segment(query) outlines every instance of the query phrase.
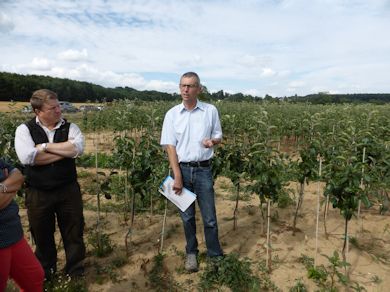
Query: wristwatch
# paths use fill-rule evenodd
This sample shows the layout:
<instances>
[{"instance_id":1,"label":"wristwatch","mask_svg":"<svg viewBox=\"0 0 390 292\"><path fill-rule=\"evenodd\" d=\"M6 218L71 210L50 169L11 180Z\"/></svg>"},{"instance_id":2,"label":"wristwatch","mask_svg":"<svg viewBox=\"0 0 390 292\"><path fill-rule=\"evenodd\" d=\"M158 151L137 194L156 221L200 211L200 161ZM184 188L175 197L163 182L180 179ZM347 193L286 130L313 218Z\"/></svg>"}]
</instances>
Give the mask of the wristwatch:
<instances>
[{"instance_id":1,"label":"wristwatch","mask_svg":"<svg viewBox=\"0 0 390 292\"><path fill-rule=\"evenodd\" d=\"M0 183L0 193L6 193L7 192L7 188L6 185L5 185L2 183Z\"/></svg>"},{"instance_id":2,"label":"wristwatch","mask_svg":"<svg viewBox=\"0 0 390 292\"><path fill-rule=\"evenodd\" d=\"M47 143L42 143L41 146L42 146L42 150L43 152L47 152Z\"/></svg>"}]
</instances>

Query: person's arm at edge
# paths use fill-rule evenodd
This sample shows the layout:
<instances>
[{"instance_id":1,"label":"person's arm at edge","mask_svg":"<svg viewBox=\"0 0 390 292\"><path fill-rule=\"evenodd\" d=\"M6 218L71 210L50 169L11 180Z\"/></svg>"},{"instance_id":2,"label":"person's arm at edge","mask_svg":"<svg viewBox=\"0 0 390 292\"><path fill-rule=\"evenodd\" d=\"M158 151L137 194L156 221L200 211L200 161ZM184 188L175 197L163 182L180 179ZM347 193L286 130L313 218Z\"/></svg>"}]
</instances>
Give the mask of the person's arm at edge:
<instances>
[{"instance_id":1,"label":"person's arm at edge","mask_svg":"<svg viewBox=\"0 0 390 292\"><path fill-rule=\"evenodd\" d=\"M11 172L7 178L2 182L1 182L6 188L6 192L2 193L0 193L0 209L3 209L8 206L16 194L16 193L21 187L24 181L24 178L22 174L19 170L15 168Z\"/></svg>"},{"instance_id":2,"label":"person's arm at edge","mask_svg":"<svg viewBox=\"0 0 390 292\"><path fill-rule=\"evenodd\" d=\"M176 147L172 145L166 145L165 147L166 153L167 151L169 163L173 173L174 179L173 189L177 195L180 195L182 191L183 187L183 183L182 176L180 168L176 150Z\"/></svg>"}]
</instances>

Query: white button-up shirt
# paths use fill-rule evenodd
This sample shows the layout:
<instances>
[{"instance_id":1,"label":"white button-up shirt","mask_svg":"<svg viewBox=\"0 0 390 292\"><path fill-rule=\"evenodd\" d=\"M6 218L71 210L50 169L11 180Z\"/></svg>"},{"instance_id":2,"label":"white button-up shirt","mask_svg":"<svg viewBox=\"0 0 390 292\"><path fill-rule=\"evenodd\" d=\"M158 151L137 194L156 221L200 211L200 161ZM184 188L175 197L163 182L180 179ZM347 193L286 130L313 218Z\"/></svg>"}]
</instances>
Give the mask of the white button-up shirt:
<instances>
[{"instance_id":1,"label":"white button-up shirt","mask_svg":"<svg viewBox=\"0 0 390 292\"><path fill-rule=\"evenodd\" d=\"M198 100L195 108L189 111L181 104L175 106L166 113L163 125L160 143L163 147L170 145L175 146L179 162L202 161L207 160L212 158L214 152L213 147L209 148L205 148L201 142L205 139L222 139L222 131L220 122L218 112L215 106L210 104L201 102Z\"/></svg>"},{"instance_id":2,"label":"white button-up shirt","mask_svg":"<svg viewBox=\"0 0 390 292\"><path fill-rule=\"evenodd\" d=\"M35 148L35 144L32 138L29 130L27 126L23 123L17 127L15 134L15 149L18 157L20 161L23 165L34 165L34 161L38 150ZM76 157L82 154L84 150L84 137L79 127L75 124L71 123L69 128L68 141L75 145L77 153ZM42 127L48 138L49 143L53 143L55 132L61 125L65 123L65 122L62 118L52 130L50 130L41 124L37 116L36 119L36 123Z\"/></svg>"}]
</instances>

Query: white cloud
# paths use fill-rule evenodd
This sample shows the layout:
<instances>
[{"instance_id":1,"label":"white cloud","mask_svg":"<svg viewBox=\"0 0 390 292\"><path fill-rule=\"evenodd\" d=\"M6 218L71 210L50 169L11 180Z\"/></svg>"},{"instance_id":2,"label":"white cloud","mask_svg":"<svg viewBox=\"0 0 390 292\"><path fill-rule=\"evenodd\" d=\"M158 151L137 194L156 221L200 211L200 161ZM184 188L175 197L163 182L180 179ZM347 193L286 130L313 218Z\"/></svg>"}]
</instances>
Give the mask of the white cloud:
<instances>
[{"instance_id":1,"label":"white cloud","mask_svg":"<svg viewBox=\"0 0 390 292\"><path fill-rule=\"evenodd\" d=\"M262 70L261 77L271 77L275 75L277 73L275 72L270 68L263 68Z\"/></svg>"},{"instance_id":2,"label":"white cloud","mask_svg":"<svg viewBox=\"0 0 390 292\"><path fill-rule=\"evenodd\" d=\"M10 17L4 13L2 12L0 12L0 33L5 33L9 32L13 30L15 26Z\"/></svg>"},{"instance_id":3,"label":"white cloud","mask_svg":"<svg viewBox=\"0 0 390 292\"><path fill-rule=\"evenodd\" d=\"M85 48L80 51L71 49L61 52L58 54L58 58L61 60L77 62L78 61L83 61L87 59L88 58L88 54L87 49L86 50Z\"/></svg>"},{"instance_id":4,"label":"white cloud","mask_svg":"<svg viewBox=\"0 0 390 292\"><path fill-rule=\"evenodd\" d=\"M150 80L145 86L145 91L146 89L150 90L163 91L161 92L177 93L179 92L177 83L175 82L169 82L157 80Z\"/></svg>"},{"instance_id":5,"label":"white cloud","mask_svg":"<svg viewBox=\"0 0 390 292\"><path fill-rule=\"evenodd\" d=\"M244 95L259 96L260 96L260 94L258 90L256 89L249 89L247 90L246 90L242 92Z\"/></svg>"},{"instance_id":6,"label":"white cloud","mask_svg":"<svg viewBox=\"0 0 390 292\"><path fill-rule=\"evenodd\" d=\"M51 63L48 59L44 58L42 58L35 57L32 61L27 67L29 67L33 70L45 71L51 69Z\"/></svg>"}]
</instances>

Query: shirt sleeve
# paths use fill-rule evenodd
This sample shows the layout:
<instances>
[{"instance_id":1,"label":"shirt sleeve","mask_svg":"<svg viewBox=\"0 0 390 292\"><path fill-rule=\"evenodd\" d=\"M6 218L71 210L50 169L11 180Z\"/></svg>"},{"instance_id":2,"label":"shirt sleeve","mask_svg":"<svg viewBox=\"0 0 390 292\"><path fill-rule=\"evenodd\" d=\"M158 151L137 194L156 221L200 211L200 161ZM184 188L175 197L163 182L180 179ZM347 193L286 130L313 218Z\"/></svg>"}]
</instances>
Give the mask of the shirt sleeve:
<instances>
[{"instance_id":1,"label":"shirt sleeve","mask_svg":"<svg viewBox=\"0 0 390 292\"><path fill-rule=\"evenodd\" d=\"M32 138L27 126L25 124L21 124L21 125L17 127L15 134L15 150L18 157L20 161L23 165L33 165L34 163L35 157L37 153L37 149L35 148L35 144Z\"/></svg>"},{"instance_id":2,"label":"shirt sleeve","mask_svg":"<svg viewBox=\"0 0 390 292\"><path fill-rule=\"evenodd\" d=\"M161 136L160 143L163 147L170 145L176 146L177 142L174 131L172 116L171 111L168 111L166 115L165 116L163 124Z\"/></svg>"},{"instance_id":3,"label":"shirt sleeve","mask_svg":"<svg viewBox=\"0 0 390 292\"><path fill-rule=\"evenodd\" d=\"M213 126L211 136L214 139L222 139L222 130L221 125L217 108L214 105L212 110L213 122Z\"/></svg>"},{"instance_id":4,"label":"shirt sleeve","mask_svg":"<svg viewBox=\"0 0 390 292\"><path fill-rule=\"evenodd\" d=\"M80 156L84 151L85 140L83 135L80 129L76 124L72 123L70 125L68 137L68 141L72 143L75 146L77 153L76 157Z\"/></svg>"}]
</instances>

